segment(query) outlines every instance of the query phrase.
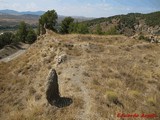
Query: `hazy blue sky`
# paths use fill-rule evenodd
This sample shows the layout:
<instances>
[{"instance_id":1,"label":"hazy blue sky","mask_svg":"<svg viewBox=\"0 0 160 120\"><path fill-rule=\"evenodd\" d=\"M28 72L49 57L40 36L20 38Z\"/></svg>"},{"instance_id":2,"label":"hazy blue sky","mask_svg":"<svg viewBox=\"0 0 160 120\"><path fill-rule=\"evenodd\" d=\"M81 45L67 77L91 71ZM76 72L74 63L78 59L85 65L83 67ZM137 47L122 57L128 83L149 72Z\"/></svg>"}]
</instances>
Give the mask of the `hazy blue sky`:
<instances>
[{"instance_id":1,"label":"hazy blue sky","mask_svg":"<svg viewBox=\"0 0 160 120\"><path fill-rule=\"evenodd\" d=\"M132 12L137 12L146 13L156 11L160 11L160 0L0 0L0 9L11 9L19 11L32 11L45 10L43 11L54 9L56 10L58 14L62 15L75 16L79 16L98 17L106 17L119 14L124 14Z\"/></svg>"}]
</instances>

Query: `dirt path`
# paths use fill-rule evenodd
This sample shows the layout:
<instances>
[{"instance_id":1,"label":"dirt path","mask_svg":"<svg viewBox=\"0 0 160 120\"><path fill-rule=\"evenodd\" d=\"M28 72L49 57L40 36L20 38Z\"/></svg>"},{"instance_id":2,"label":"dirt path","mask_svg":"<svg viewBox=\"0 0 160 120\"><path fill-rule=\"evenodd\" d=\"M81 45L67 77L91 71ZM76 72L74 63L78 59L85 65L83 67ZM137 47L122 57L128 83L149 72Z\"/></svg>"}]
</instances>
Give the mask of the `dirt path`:
<instances>
[{"instance_id":1,"label":"dirt path","mask_svg":"<svg viewBox=\"0 0 160 120\"><path fill-rule=\"evenodd\" d=\"M1 56L0 62L4 61L2 62L8 62L14 59L22 54L28 49L30 45L29 44L21 43L20 44L16 46L14 45L10 45L0 50L0 58ZM8 54L6 55L4 56L4 54ZM3 57L1 57L2 55Z\"/></svg>"},{"instance_id":2,"label":"dirt path","mask_svg":"<svg viewBox=\"0 0 160 120\"><path fill-rule=\"evenodd\" d=\"M79 118L83 120L87 120L92 116L90 115L91 109L91 98L89 94L89 90L86 86L84 82L83 84L83 73L85 70L84 68L80 66L79 69L78 69L74 72L79 73L75 75L77 76L73 76L72 83L80 88L81 92L81 95L84 102L84 105L82 110L78 117Z\"/></svg>"},{"instance_id":3,"label":"dirt path","mask_svg":"<svg viewBox=\"0 0 160 120\"><path fill-rule=\"evenodd\" d=\"M90 120L88 119L92 118L93 114L94 114L92 110L92 104L93 106L91 98L90 93L91 92L89 88L88 89L85 83L84 75L83 74L85 71L85 66L83 66L83 64L85 61L86 60L81 60L84 62L80 62L77 58L73 60L72 60L69 62L64 64L63 68L68 68L66 69L61 70L62 74L63 72L63 77L61 78L68 77L72 79L70 81L73 86L77 86L74 88L78 88L78 91L77 89L75 94L74 92L75 98L76 96L81 98L82 99L84 104L83 104L82 108L76 116L77 119L80 120ZM79 66L77 67L66 67L68 66ZM76 74L74 75L72 77L72 74ZM61 84L63 84L62 82ZM58 69L58 66L57 67Z\"/></svg>"},{"instance_id":4,"label":"dirt path","mask_svg":"<svg viewBox=\"0 0 160 120\"><path fill-rule=\"evenodd\" d=\"M13 54L9 56L2 59L0 59L0 63L2 60L4 62L8 62L14 59L24 53L26 50L24 49L25 50L20 50Z\"/></svg>"}]
</instances>

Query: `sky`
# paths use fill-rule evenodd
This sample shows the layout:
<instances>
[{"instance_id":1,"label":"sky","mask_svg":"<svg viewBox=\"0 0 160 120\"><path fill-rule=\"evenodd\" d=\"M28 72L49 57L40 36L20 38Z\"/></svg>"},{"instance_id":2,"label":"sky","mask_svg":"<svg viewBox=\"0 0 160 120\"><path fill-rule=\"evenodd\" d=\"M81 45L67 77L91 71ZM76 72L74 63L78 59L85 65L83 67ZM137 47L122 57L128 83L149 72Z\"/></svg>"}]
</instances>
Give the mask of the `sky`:
<instances>
[{"instance_id":1,"label":"sky","mask_svg":"<svg viewBox=\"0 0 160 120\"><path fill-rule=\"evenodd\" d=\"M54 9L60 15L71 16L75 16L94 17L107 17L115 15L131 13L132 12L137 13L148 13L156 11L160 11L160 0L0 0L0 10L5 9L10 9L18 11L40 11L38 10L45 11Z\"/></svg>"}]
</instances>

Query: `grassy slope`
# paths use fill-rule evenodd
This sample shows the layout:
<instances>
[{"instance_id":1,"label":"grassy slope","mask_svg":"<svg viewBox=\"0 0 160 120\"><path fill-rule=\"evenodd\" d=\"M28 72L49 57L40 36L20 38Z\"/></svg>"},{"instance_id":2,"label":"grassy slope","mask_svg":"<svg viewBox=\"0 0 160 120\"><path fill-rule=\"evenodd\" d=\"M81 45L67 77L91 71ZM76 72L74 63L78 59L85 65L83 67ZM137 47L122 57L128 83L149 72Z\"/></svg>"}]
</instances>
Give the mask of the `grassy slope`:
<instances>
[{"instance_id":1,"label":"grassy slope","mask_svg":"<svg viewBox=\"0 0 160 120\"><path fill-rule=\"evenodd\" d=\"M38 41L31 46L25 54L10 62L6 63L0 63L0 87L1 91L0 100L1 101L0 105L1 109L0 114L1 119L15 120L30 119L28 120L39 119L45 120L52 119L56 119L60 120L65 119L103 119L116 119L116 114L120 112L125 113L135 113L139 114L144 113L154 113L158 115L160 114L160 104L158 101L160 98L160 72L160 45L156 44L152 44L145 42L132 39L122 36L106 36L84 35L63 35L63 36L52 33L40 37ZM54 107L47 104L45 97L45 92L46 78L49 71L53 66L57 70L59 77L60 91L62 96L73 98L73 104L68 107L60 109ZM67 61L57 66L56 65L56 57L61 54L67 54ZM75 45L72 47L69 45Z\"/></svg>"}]
</instances>

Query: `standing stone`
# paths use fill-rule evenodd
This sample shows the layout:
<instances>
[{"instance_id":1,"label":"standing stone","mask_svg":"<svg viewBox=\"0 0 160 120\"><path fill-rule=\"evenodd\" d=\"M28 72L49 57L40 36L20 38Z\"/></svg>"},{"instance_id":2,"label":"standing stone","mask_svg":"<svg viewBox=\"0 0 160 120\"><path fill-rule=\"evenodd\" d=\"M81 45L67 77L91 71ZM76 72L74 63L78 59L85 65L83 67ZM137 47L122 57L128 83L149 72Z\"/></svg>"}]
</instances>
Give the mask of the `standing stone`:
<instances>
[{"instance_id":1,"label":"standing stone","mask_svg":"<svg viewBox=\"0 0 160 120\"><path fill-rule=\"evenodd\" d=\"M47 83L46 97L49 103L52 105L59 99L60 99L59 87L58 82L58 77L56 72L55 69L52 69L49 74L48 78L47 79L48 85Z\"/></svg>"},{"instance_id":2,"label":"standing stone","mask_svg":"<svg viewBox=\"0 0 160 120\"><path fill-rule=\"evenodd\" d=\"M59 108L68 106L73 102L71 98L64 97L60 97L59 88L58 81L58 77L56 72L55 69L51 69L51 70L47 79L48 80L47 83L48 81L46 93L46 98L50 104L55 106Z\"/></svg>"}]
</instances>

